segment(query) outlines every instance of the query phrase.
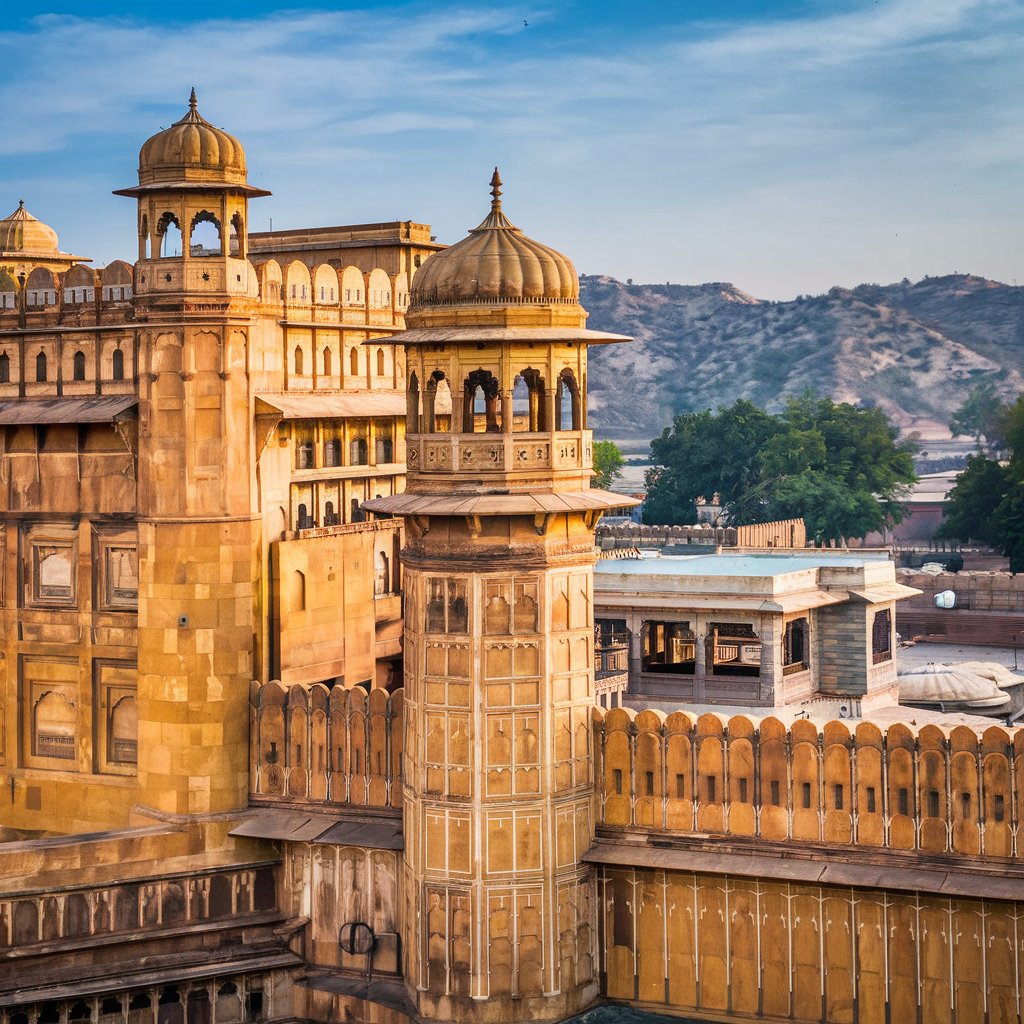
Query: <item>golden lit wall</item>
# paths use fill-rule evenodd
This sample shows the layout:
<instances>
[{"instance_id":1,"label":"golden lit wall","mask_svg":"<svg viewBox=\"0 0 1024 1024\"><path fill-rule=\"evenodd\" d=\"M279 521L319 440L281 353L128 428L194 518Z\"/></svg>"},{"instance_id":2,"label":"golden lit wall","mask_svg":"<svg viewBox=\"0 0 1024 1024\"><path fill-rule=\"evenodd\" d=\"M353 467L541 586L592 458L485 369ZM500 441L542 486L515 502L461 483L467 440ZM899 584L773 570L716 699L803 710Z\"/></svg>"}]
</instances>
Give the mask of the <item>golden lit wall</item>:
<instances>
[{"instance_id":1,"label":"golden lit wall","mask_svg":"<svg viewBox=\"0 0 1024 1024\"><path fill-rule=\"evenodd\" d=\"M820 728L810 721L795 721L789 728L774 718L762 719L757 728L745 716L700 715L614 709L600 716L596 727L601 764L598 789L599 824L756 838L767 841L819 843L954 855L964 859L1024 857L1018 836L1018 800L1024 780L1024 733L991 726L981 736L964 725L945 730L933 725L916 728L894 723L883 732L876 724L831 722Z\"/></svg>"},{"instance_id":2,"label":"golden lit wall","mask_svg":"<svg viewBox=\"0 0 1024 1024\"><path fill-rule=\"evenodd\" d=\"M605 868L600 879L603 990L609 998L709 1016L726 1013L766 1020L826 1021L830 1024L893 1024L923 1020L929 1024L1007 1024L1018 1021L1018 991L1024 972L1024 955L1018 938L1024 922L1024 907L1018 903L841 888L675 871Z\"/></svg>"}]
</instances>

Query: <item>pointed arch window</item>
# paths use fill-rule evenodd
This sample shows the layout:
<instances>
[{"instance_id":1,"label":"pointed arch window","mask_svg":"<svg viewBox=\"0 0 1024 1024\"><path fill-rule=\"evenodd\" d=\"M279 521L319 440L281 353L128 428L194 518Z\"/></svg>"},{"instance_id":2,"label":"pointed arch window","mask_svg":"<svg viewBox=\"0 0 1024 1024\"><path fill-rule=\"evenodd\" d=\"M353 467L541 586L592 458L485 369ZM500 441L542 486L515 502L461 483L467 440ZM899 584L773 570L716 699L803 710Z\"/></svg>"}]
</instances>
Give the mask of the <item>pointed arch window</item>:
<instances>
[{"instance_id":1,"label":"pointed arch window","mask_svg":"<svg viewBox=\"0 0 1024 1024\"><path fill-rule=\"evenodd\" d=\"M385 373L385 355L382 348L378 348L376 355L377 373L378 376L383 376Z\"/></svg>"},{"instance_id":2,"label":"pointed arch window","mask_svg":"<svg viewBox=\"0 0 1024 1024\"><path fill-rule=\"evenodd\" d=\"M73 381L85 381L86 358L84 352L80 351L76 351L73 358Z\"/></svg>"},{"instance_id":3,"label":"pointed arch window","mask_svg":"<svg viewBox=\"0 0 1024 1024\"><path fill-rule=\"evenodd\" d=\"M124 380L124 354L121 349L117 349L113 352L112 359L112 376L114 380Z\"/></svg>"},{"instance_id":4,"label":"pointed arch window","mask_svg":"<svg viewBox=\"0 0 1024 1024\"><path fill-rule=\"evenodd\" d=\"M332 372L332 353L330 347L325 347L323 351L323 372L325 376L330 376Z\"/></svg>"},{"instance_id":5,"label":"pointed arch window","mask_svg":"<svg viewBox=\"0 0 1024 1024\"><path fill-rule=\"evenodd\" d=\"M10 358L6 352L0 353L0 383L6 383L10 382Z\"/></svg>"},{"instance_id":6,"label":"pointed arch window","mask_svg":"<svg viewBox=\"0 0 1024 1024\"><path fill-rule=\"evenodd\" d=\"M303 353L300 346L296 346L294 353L294 373L297 375L302 375L304 371L303 364Z\"/></svg>"},{"instance_id":7,"label":"pointed arch window","mask_svg":"<svg viewBox=\"0 0 1024 1024\"><path fill-rule=\"evenodd\" d=\"M36 382L47 382L47 358L45 352L40 351L36 358Z\"/></svg>"},{"instance_id":8,"label":"pointed arch window","mask_svg":"<svg viewBox=\"0 0 1024 1024\"><path fill-rule=\"evenodd\" d=\"M358 366L358 349L354 347L350 350L350 374L357 375L359 371Z\"/></svg>"}]
</instances>

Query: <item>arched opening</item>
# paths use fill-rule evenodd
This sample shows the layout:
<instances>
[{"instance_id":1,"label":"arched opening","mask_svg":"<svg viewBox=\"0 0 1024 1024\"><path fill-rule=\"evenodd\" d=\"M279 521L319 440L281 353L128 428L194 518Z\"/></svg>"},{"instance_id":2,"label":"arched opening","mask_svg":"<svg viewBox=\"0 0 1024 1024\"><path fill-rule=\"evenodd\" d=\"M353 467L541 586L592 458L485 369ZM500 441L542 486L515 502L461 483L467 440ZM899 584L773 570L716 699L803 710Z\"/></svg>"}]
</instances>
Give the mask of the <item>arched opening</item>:
<instances>
[{"instance_id":1,"label":"arched opening","mask_svg":"<svg viewBox=\"0 0 1024 1024\"><path fill-rule=\"evenodd\" d=\"M358 347L353 347L350 351L349 361L350 359L350 375L358 375L359 370L358 367Z\"/></svg>"},{"instance_id":2,"label":"arched opening","mask_svg":"<svg viewBox=\"0 0 1024 1024\"><path fill-rule=\"evenodd\" d=\"M360 506L360 500L357 498L351 498L351 517L350 522L355 523L365 522L366 517L366 513Z\"/></svg>"},{"instance_id":3,"label":"arched opening","mask_svg":"<svg viewBox=\"0 0 1024 1024\"><path fill-rule=\"evenodd\" d=\"M581 405L579 388L574 374L571 369L564 369L559 376L555 400L555 429L560 430L571 430L575 431L581 429Z\"/></svg>"},{"instance_id":4,"label":"arched opening","mask_svg":"<svg viewBox=\"0 0 1024 1024\"><path fill-rule=\"evenodd\" d=\"M375 595L381 595L391 594L391 589L389 559L384 552L379 552L377 558L377 569L375 577Z\"/></svg>"},{"instance_id":5,"label":"arched opening","mask_svg":"<svg viewBox=\"0 0 1024 1024\"><path fill-rule=\"evenodd\" d=\"M36 358L36 382L47 382L47 358L45 352L40 351Z\"/></svg>"},{"instance_id":6,"label":"arched opening","mask_svg":"<svg viewBox=\"0 0 1024 1024\"><path fill-rule=\"evenodd\" d=\"M244 233L244 227L241 214L236 212L231 219L230 225L229 254L234 257L241 258L245 258Z\"/></svg>"},{"instance_id":7,"label":"arched opening","mask_svg":"<svg viewBox=\"0 0 1024 1024\"><path fill-rule=\"evenodd\" d=\"M112 374L113 380L124 380L124 352L120 349L116 349L112 355Z\"/></svg>"},{"instance_id":8,"label":"arched opening","mask_svg":"<svg viewBox=\"0 0 1024 1024\"><path fill-rule=\"evenodd\" d=\"M339 518L335 511L335 507L333 501L326 501L325 506L324 519L323 526L333 526L339 524Z\"/></svg>"},{"instance_id":9,"label":"arched opening","mask_svg":"<svg viewBox=\"0 0 1024 1024\"><path fill-rule=\"evenodd\" d=\"M73 381L85 381L86 358L85 354L81 351L76 351L73 357Z\"/></svg>"},{"instance_id":10,"label":"arched opening","mask_svg":"<svg viewBox=\"0 0 1024 1024\"><path fill-rule=\"evenodd\" d=\"M202 211L193 218L191 226L189 244L190 255L194 257L222 256L223 251L220 222L210 211Z\"/></svg>"},{"instance_id":11,"label":"arched opening","mask_svg":"<svg viewBox=\"0 0 1024 1024\"><path fill-rule=\"evenodd\" d=\"M182 234L180 224L177 218L173 213L165 212L158 221L157 232L160 239L160 258L180 257L183 251L182 244Z\"/></svg>"},{"instance_id":12,"label":"arched opening","mask_svg":"<svg viewBox=\"0 0 1024 1024\"><path fill-rule=\"evenodd\" d=\"M113 762L124 764L137 764L137 746L138 720L136 699L131 696L125 696L119 700L111 711L108 729L108 759Z\"/></svg>"},{"instance_id":13,"label":"arched opening","mask_svg":"<svg viewBox=\"0 0 1024 1024\"><path fill-rule=\"evenodd\" d=\"M451 390L444 372L436 369L427 381L423 397L422 430L427 433L444 432L450 429L451 407Z\"/></svg>"},{"instance_id":14,"label":"arched opening","mask_svg":"<svg viewBox=\"0 0 1024 1024\"><path fill-rule=\"evenodd\" d=\"M323 351L323 374L329 377L332 373L332 354L329 347L325 347Z\"/></svg>"},{"instance_id":15,"label":"arched opening","mask_svg":"<svg viewBox=\"0 0 1024 1024\"><path fill-rule=\"evenodd\" d=\"M378 348L376 355L376 371L378 376L383 376L385 373L385 355L382 348Z\"/></svg>"},{"instance_id":16,"label":"arched opening","mask_svg":"<svg viewBox=\"0 0 1024 1024\"><path fill-rule=\"evenodd\" d=\"M10 383L10 359L7 353L5 352L0 353L0 383Z\"/></svg>"},{"instance_id":17,"label":"arched opening","mask_svg":"<svg viewBox=\"0 0 1024 1024\"><path fill-rule=\"evenodd\" d=\"M498 432L502 430L499 383L492 373L481 368L474 371L466 378L464 388L463 413L463 432L469 433L481 431L490 432Z\"/></svg>"},{"instance_id":18,"label":"arched opening","mask_svg":"<svg viewBox=\"0 0 1024 1024\"><path fill-rule=\"evenodd\" d=\"M306 574L300 569L294 569L288 582L288 596L287 603L289 611L304 611L306 606ZM299 529L303 529L302 519L306 505L299 505Z\"/></svg>"},{"instance_id":19,"label":"arched opening","mask_svg":"<svg viewBox=\"0 0 1024 1024\"><path fill-rule=\"evenodd\" d=\"M379 428L375 439L375 460L378 465L390 463L393 461L393 443L389 433L390 427Z\"/></svg>"},{"instance_id":20,"label":"arched opening","mask_svg":"<svg viewBox=\"0 0 1024 1024\"><path fill-rule=\"evenodd\" d=\"M312 528L313 524L313 520L308 511L308 506L304 503L299 503L297 510L297 529L305 529Z\"/></svg>"},{"instance_id":21,"label":"arched opening","mask_svg":"<svg viewBox=\"0 0 1024 1024\"><path fill-rule=\"evenodd\" d=\"M341 453L342 447L341 440L336 437L331 437L326 440L324 446L324 465L328 467L337 467L341 465Z\"/></svg>"},{"instance_id":22,"label":"arched opening","mask_svg":"<svg viewBox=\"0 0 1024 1024\"><path fill-rule=\"evenodd\" d=\"M362 437L356 437L350 443L350 465L368 465L368 447L366 439Z\"/></svg>"},{"instance_id":23,"label":"arched opening","mask_svg":"<svg viewBox=\"0 0 1024 1024\"><path fill-rule=\"evenodd\" d=\"M516 378L512 397L513 413L513 431L539 432L547 430L547 411L545 401L545 381L536 368L528 367L520 372Z\"/></svg>"},{"instance_id":24,"label":"arched opening","mask_svg":"<svg viewBox=\"0 0 1024 1024\"><path fill-rule=\"evenodd\" d=\"M42 696L33 709L32 748L33 755L39 757L48 757L74 761L76 756L76 736L77 716L76 709L60 692L49 691Z\"/></svg>"},{"instance_id":25,"label":"arched opening","mask_svg":"<svg viewBox=\"0 0 1024 1024\"><path fill-rule=\"evenodd\" d=\"M407 417L406 430L408 434L415 434L419 432L419 386L417 374L413 371L410 375L407 396Z\"/></svg>"},{"instance_id":26,"label":"arched opening","mask_svg":"<svg viewBox=\"0 0 1024 1024\"><path fill-rule=\"evenodd\" d=\"M303 353L300 346L296 346L294 353L294 373L297 375L302 375L304 371L303 364Z\"/></svg>"}]
</instances>

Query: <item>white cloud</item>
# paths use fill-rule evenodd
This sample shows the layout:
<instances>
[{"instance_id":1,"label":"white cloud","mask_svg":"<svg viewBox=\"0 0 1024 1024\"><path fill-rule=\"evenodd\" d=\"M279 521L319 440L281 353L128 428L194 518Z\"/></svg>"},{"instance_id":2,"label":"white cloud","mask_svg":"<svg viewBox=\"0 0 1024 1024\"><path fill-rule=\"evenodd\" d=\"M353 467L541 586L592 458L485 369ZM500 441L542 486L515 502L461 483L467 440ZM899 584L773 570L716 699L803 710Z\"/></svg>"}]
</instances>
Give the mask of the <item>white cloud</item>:
<instances>
[{"instance_id":1,"label":"white cloud","mask_svg":"<svg viewBox=\"0 0 1024 1024\"><path fill-rule=\"evenodd\" d=\"M822 274L858 273L837 237L831 269L818 258L820 222L834 216L868 224L892 212L869 196L899 193L915 217L935 217L972 194L1004 188L1007 231L1019 230L1021 199L1004 184L1007 168L1024 160L1024 127L1016 98L1024 89L1020 52L1024 10L1015 0L860 0L841 11L779 21L684 24L620 33L612 47L565 20L559 8L529 14L530 29L505 7L416 5L364 11L287 13L160 26L144 20L48 16L0 33L0 108L6 111L0 136L0 208L31 187L45 202L30 202L78 246L108 258L130 251L131 204L106 198L109 189L130 183L140 142L184 113L189 86L196 85L203 114L244 140L252 179L277 193L256 211L281 223L402 216L433 220L439 236L451 241L480 217L490 165L501 162L511 214L556 232L551 236L590 269L653 279L700 274L699 257L721 278L750 272L765 245L754 232L771 233L774 253L762 276L772 290L787 273L794 292L829 286ZM914 252L913 258L970 262L950 251ZM671 222L665 237L635 225ZM738 283L758 292L758 279ZM1010 248L993 238L993 253Z\"/></svg>"}]
</instances>

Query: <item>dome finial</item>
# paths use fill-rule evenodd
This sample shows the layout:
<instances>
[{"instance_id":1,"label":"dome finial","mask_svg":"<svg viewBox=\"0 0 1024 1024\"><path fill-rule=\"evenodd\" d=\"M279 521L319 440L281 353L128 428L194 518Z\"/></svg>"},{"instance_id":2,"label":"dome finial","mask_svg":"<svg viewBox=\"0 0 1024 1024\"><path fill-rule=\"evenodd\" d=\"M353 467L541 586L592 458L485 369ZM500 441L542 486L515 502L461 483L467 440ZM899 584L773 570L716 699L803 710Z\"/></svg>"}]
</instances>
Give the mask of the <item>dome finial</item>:
<instances>
[{"instance_id":1,"label":"dome finial","mask_svg":"<svg viewBox=\"0 0 1024 1024\"><path fill-rule=\"evenodd\" d=\"M501 206L501 202L500 197L502 193L501 189L502 181L496 165L490 182L492 199L492 210L500 210Z\"/></svg>"},{"instance_id":2,"label":"dome finial","mask_svg":"<svg viewBox=\"0 0 1024 1024\"><path fill-rule=\"evenodd\" d=\"M24 199L19 199L19 210L23 210L25 205L25 203Z\"/></svg>"},{"instance_id":3,"label":"dome finial","mask_svg":"<svg viewBox=\"0 0 1024 1024\"><path fill-rule=\"evenodd\" d=\"M191 112L196 112L197 108L197 99L196 92L194 86L191 89L189 103L189 107Z\"/></svg>"}]
</instances>

